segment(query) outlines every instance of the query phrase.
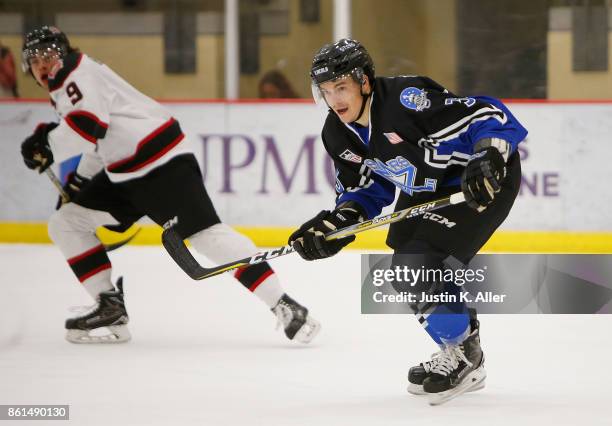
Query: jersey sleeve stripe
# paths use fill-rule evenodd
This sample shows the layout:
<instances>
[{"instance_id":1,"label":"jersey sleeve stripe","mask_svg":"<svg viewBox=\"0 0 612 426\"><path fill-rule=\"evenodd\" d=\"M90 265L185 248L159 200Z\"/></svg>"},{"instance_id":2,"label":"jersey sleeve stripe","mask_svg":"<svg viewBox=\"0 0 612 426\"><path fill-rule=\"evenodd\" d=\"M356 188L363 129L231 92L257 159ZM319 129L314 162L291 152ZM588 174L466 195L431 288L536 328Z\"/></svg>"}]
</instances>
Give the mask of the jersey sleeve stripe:
<instances>
[{"instance_id":1,"label":"jersey sleeve stripe","mask_svg":"<svg viewBox=\"0 0 612 426\"><path fill-rule=\"evenodd\" d=\"M74 111L67 115L65 119L68 125L83 138L90 142L96 144L98 139L100 139L104 137L108 128L108 124L100 120L96 115L86 111L78 110L80 111Z\"/></svg>"},{"instance_id":2,"label":"jersey sleeve stripe","mask_svg":"<svg viewBox=\"0 0 612 426\"><path fill-rule=\"evenodd\" d=\"M138 170L155 161L161 157L184 139L184 135L178 122L172 118L138 143L135 153L129 157L111 164L107 168L109 172L116 173L128 173Z\"/></svg>"},{"instance_id":3,"label":"jersey sleeve stripe","mask_svg":"<svg viewBox=\"0 0 612 426\"><path fill-rule=\"evenodd\" d=\"M473 122L484 120L491 118L495 118L503 124L507 121L506 115L499 109L493 106L492 106L479 109L472 114L461 119L449 126L435 133L428 135L428 139L440 140L444 140L455 137L458 134L465 132Z\"/></svg>"}]
</instances>

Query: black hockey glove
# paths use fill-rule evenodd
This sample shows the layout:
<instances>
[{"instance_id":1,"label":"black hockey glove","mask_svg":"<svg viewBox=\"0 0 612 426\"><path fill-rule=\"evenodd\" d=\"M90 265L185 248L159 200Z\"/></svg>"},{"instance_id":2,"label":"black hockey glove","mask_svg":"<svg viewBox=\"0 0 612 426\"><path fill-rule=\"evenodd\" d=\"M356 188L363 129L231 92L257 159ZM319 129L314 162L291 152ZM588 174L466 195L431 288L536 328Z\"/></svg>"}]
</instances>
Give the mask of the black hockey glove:
<instances>
[{"instance_id":1,"label":"black hockey glove","mask_svg":"<svg viewBox=\"0 0 612 426\"><path fill-rule=\"evenodd\" d=\"M494 199L496 194L501 190L501 183L506 174L506 168L504 158L497 148L493 147L487 147L473 155L466 167L463 173L461 181L461 187L468 206L480 212L484 210Z\"/></svg>"},{"instance_id":2,"label":"black hockey glove","mask_svg":"<svg viewBox=\"0 0 612 426\"><path fill-rule=\"evenodd\" d=\"M57 123L40 123L32 135L25 139L21 146L21 152L25 163L27 167L33 170L37 169L42 174L53 162L53 155L50 148L47 137L49 132L59 125Z\"/></svg>"},{"instance_id":3,"label":"black hockey glove","mask_svg":"<svg viewBox=\"0 0 612 426\"><path fill-rule=\"evenodd\" d=\"M314 260L326 258L335 255L344 247L355 240L355 236L350 236L339 239L329 241L325 240L324 235L332 231L346 227L357 223L363 220L364 215L360 206L352 202L348 202L339 206L331 212L327 210L322 211L313 218L305 223L289 237L289 242L302 258L306 260Z\"/></svg>"},{"instance_id":4,"label":"black hockey glove","mask_svg":"<svg viewBox=\"0 0 612 426\"><path fill-rule=\"evenodd\" d=\"M74 172L69 175L65 185L63 187L64 191L68 196L68 200L64 200L64 198L60 195L57 202L56 207L56 211L64 204L72 201L85 185L91 181L85 178L77 173Z\"/></svg>"}]
</instances>

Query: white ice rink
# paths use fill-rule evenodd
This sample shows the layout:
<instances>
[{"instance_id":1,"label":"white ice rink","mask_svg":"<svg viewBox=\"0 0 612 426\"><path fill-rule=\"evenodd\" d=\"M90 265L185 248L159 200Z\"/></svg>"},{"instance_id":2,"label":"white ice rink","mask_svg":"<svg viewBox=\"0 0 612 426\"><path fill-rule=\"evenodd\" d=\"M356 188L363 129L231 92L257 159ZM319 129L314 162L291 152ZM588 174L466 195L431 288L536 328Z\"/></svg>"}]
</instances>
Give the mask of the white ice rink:
<instances>
[{"instance_id":1,"label":"white ice rink","mask_svg":"<svg viewBox=\"0 0 612 426\"><path fill-rule=\"evenodd\" d=\"M468 394L439 407L430 407L425 399L406 393L408 367L428 357L436 349L412 316L360 314L359 254L350 251L330 260L308 263L293 255L272 261L289 294L307 306L324 327L312 346L295 345L274 329L275 317L258 301L228 275L195 283L185 276L160 247L125 247L112 254L116 275L123 274L133 340L123 345L75 345L65 342L63 324L69 306L91 304L56 248L50 245L0 245L0 404L70 404L70 424L77 425L383 425L487 425L612 425L612 367L612 316L483 316L481 332L488 376L486 389ZM17 425L46 423L20 421Z\"/></svg>"}]
</instances>

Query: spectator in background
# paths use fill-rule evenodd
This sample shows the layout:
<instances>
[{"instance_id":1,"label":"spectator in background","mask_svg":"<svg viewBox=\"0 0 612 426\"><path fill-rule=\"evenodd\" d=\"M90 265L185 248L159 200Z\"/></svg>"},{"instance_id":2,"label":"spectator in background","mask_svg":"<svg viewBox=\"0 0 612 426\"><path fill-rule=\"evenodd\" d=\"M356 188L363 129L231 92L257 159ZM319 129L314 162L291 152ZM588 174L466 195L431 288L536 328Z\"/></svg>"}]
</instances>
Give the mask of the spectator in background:
<instances>
[{"instance_id":1,"label":"spectator in background","mask_svg":"<svg viewBox=\"0 0 612 426\"><path fill-rule=\"evenodd\" d=\"M0 41L0 98L18 97L15 67L13 56L9 48L5 46L3 46Z\"/></svg>"},{"instance_id":2,"label":"spectator in background","mask_svg":"<svg viewBox=\"0 0 612 426\"><path fill-rule=\"evenodd\" d=\"M297 98L301 98L294 89L288 79L278 70L272 70L265 73L262 77L259 83L259 97L266 99Z\"/></svg>"}]
</instances>

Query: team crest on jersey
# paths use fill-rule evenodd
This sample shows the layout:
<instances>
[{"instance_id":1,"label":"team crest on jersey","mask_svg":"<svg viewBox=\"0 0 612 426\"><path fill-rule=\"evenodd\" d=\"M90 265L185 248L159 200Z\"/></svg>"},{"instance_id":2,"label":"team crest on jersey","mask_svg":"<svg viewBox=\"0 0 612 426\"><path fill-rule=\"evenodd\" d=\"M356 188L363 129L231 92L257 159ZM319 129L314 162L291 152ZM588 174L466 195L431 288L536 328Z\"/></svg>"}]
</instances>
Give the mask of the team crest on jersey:
<instances>
[{"instance_id":1,"label":"team crest on jersey","mask_svg":"<svg viewBox=\"0 0 612 426\"><path fill-rule=\"evenodd\" d=\"M342 159L356 163L361 164L362 160L362 157L350 151L351 150L346 149L343 153L339 155Z\"/></svg>"},{"instance_id":2,"label":"team crest on jersey","mask_svg":"<svg viewBox=\"0 0 612 426\"><path fill-rule=\"evenodd\" d=\"M364 164L377 174L390 181L404 192L411 195L415 192L435 192L438 179L425 178L425 185L416 186L414 185L418 169L409 161L400 155L395 158L384 162L379 159L366 159Z\"/></svg>"},{"instance_id":3,"label":"team crest on jersey","mask_svg":"<svg viewBox=\"0 0 612 426\"><path fill-rule=\"evenodd\" d=\"M404 141L397 133L393 132L388 132L390 133L383 133L386 138L388 139L391 144L397 144Z\"/></svg>"},{"instance_id":4,"label":"team crest on jersey","mask_svg":"<svg viewBox=\"0 0 612 426\"><path fill-rule=\"evenodd\" d=\"M409 109L419 112L429 108L431 105L431 101L427 97L427 92L423 90L419 89L415 87L408 87L403 90L400 95L400 101L403 106Z\"/></svg>"}]
</instances>

